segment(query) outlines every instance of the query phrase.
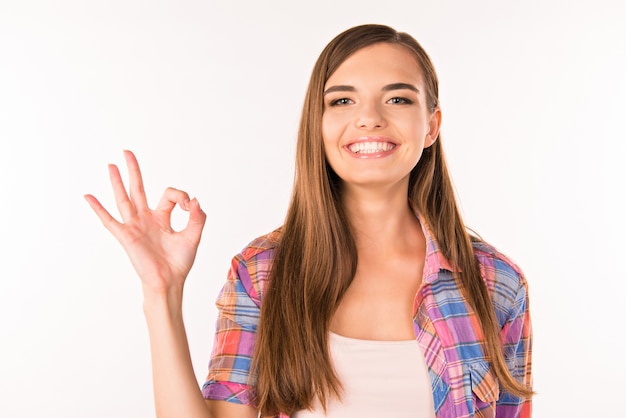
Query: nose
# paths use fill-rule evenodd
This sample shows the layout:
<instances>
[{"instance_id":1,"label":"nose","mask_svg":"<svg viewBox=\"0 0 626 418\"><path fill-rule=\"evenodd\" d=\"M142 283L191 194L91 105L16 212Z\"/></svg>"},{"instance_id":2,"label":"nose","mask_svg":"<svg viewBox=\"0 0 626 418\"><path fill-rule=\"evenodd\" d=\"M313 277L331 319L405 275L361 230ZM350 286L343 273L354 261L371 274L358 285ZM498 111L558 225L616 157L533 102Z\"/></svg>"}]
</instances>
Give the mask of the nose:
<instances>
[{"instance_id":1,"label":"nose","mask_svg":"<svg viewBox=\"0 0 626 418\"><path fill-rule=\"evenodd\" d=\"M359 106L358 113L356 119L356 124L358 128L363 129L379 129L383 127L386 123L385 119L381 111L376 103L363 103Z\"/></svg>"}]
</instances>

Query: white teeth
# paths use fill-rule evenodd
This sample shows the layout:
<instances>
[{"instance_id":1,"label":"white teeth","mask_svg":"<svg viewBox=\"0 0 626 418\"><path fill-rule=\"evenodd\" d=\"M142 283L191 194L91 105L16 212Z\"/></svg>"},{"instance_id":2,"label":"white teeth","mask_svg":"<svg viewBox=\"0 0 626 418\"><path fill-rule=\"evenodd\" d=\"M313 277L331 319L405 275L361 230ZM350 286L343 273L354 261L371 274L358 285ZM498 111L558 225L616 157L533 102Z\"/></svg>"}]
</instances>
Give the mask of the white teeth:
<instances>
[{"instance_id":1,"label":"white teeth","mask_svg":"<svg viewBox=\"0 0 626 418\"><path fill-rule=\"evenodd\" d=\"M349 150L352 152L362 154L371 154L375 153L388 151L394 148L394 144L387 142L358 142L360 143L355 143L349 146Z\"/></svg>"}]
</instances>

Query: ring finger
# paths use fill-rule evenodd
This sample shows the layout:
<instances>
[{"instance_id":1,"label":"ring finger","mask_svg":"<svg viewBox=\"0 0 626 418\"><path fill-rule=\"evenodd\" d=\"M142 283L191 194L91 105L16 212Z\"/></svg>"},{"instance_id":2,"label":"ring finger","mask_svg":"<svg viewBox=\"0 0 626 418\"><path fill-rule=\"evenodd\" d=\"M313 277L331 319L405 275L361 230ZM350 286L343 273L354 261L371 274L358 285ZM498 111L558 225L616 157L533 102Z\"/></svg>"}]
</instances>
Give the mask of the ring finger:
<instances>
[{"instance_id":1,"label":"ring finger","mask_svg":"<svg viewBox=\"0 0 626 418\"><path fill-rule=\"evenodd\" d=\"M123 182L117 165L109 164L109 172L110 180L112 185L117 207L124 222L126 222L131 219L136 215L136 209L131 200L130 200Z\"/></svg>"}]
</instances>

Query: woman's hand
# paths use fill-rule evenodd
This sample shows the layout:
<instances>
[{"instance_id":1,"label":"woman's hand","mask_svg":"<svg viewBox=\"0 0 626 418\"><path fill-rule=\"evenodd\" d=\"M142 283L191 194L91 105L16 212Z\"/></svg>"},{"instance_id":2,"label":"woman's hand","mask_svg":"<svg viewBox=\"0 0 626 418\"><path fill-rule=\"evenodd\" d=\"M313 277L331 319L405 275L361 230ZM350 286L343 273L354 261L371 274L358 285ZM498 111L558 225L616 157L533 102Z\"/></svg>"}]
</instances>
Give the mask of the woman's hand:
<instances>
[{"instance_id":1,"label":"woman's hand","mask_svg":"<svg viewBox=\"0 0 626 418\"><path fill-rule=\"evenodd\" d=\"M129 194L126 190L116 165L109 165L109 173L118 209L121 215L122 222L117 221L101 204L93 195L84 195L87 201L105 226L123 246L141 280L144 287L144 292L167 293L172 290L181 290L195 258L206 216L200 207L197 199L190 200L187 193L173 188L166 189L155 210L148 207L139 165L133 153L129 151L123 151L129 172ZM177 232L171 228L171 214L176 204L189 213L189 220L184 230Z\"/></svg>"}]
</instances>

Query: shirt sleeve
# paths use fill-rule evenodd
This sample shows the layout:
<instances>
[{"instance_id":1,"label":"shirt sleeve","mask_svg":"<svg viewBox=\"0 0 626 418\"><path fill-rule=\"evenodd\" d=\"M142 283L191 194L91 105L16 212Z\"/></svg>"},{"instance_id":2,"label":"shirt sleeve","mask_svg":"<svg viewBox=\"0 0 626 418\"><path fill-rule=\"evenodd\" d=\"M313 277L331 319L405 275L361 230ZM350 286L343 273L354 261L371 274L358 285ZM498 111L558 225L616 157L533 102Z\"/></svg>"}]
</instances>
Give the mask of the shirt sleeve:
<instances>
[{"instance_id":1,"label":"shirt sleeve","mask_svg":"<svg viewBox=\"0 0 626 418\"><path fill-rule=\"evenodd\" d=\"M501 335L505 358L509 370L514 378L523 383L528 387L532 387L532 376L531 372L532 360L532 331L529 304L528 286L524 277L520 272L520 281L508 319L502 328ZM519 417L524 418L531 416L532 402L530 398L523 399L501 390L501 395L496 404L496 417L515 418Z\"/></svg>"},{"instance_id":2,"label":"shirt sleeve","mask_svg":"<svg viewBox=\"0 0 626 418\"><path fill-rule=\"evenodd\" d=\"M233 259L226 282L219 294L216 304L219 311L214 342L209 367L209 371L202 389L204 399L221 400L247 405L253 405L253 392L251 372L251 363L256 340L256 334L260 311L260 305L256 296L252 297L250 293L254 293L249 272L243 258L239 255Z\"/></svg>"}]
</instances>

